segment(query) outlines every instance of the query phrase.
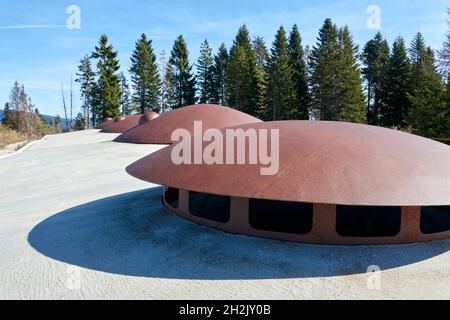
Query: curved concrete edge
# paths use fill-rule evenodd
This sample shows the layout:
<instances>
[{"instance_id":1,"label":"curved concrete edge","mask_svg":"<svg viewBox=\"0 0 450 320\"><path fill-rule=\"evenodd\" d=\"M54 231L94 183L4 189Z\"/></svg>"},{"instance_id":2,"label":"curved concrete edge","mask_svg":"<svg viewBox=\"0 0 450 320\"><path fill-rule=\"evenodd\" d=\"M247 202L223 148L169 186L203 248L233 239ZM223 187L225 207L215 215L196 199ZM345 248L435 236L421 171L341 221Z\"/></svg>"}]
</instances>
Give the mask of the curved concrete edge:
<instances>
[{"instance_id":1,"label":"curved concrete edge","mask_svg":"<svg viewBox=\"0 0 450 320\"><path fill-rule=\"evenodd\" d=\"M43 141L45 141L49 136L47 135L42 138L41 139L32 141L28 143L24 146L18 150L14 152L1 156L0 155L0 160L16 155L24 152L30 148L32 146L38 142Z\"/></svg>"}]
</instances>

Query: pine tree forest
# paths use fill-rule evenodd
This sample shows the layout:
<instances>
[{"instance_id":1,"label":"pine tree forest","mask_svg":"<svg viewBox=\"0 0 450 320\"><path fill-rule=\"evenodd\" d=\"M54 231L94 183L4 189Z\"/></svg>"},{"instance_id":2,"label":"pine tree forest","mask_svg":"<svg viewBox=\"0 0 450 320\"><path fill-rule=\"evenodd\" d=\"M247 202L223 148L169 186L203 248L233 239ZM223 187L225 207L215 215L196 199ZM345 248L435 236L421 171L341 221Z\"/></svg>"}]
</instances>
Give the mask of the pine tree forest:
<instances>
[{"instance_id":1,"label":"pine tree forest","mask_svg":"<svg viewBox=\"0 0 450 320\"><path fill-rule=\"evenodd\" d=\"M107 117L144 113L148 111L165 112L188 105L211 103L233 108L267 121L286 120L319 120L352 122L398 129L436 139L450 139L449 34L441 51L431 50L420 31L409 45L400 35L390 44L380 31L361 48L355 42L348 26L338 26L330 19L326 19L318 33L316 43L305 46L299 25L281 26L273 35L273 40L269 41L257 35L252 35L246 24L240 27L233 41L227 46L224 42L217 48L213 48L206 38L201 44L197 61L191 61L187 42L181 34L166 53L156 54L150 36L143 34L138 38L130 58L131 66L129 70L121 70L118 54L106 35L102 35L94 51L81 59L75 81L80 85L82 108L74 123L77 128L84 129L100 123ZM16 110L19 117L25 108L32 108L24 95L24 89L15 83L7 111ZM25 120L21 120L24 131L29 131Z\"/></svg>"}]
</instances>

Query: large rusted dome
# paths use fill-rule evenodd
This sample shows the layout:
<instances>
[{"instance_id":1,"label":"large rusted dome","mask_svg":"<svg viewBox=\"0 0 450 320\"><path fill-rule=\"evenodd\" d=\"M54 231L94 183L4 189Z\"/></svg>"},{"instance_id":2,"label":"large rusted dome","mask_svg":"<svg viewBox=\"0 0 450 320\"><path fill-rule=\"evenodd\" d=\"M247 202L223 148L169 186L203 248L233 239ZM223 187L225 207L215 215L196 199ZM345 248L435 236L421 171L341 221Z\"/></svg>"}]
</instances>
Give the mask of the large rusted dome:
<instances>
[{"instance_id":1,"label":"large rusted dome","mask_svg":"<svg viewBox=\"0 0 450 320\"><path fill-rule=\"evenodd\" d=\"M197 105L180 108L161 115L161 116L151 122L129 130L115 139L114 142L120 142L142 144L168 144L172 143L171 138L173 132L177 129L186 129L192 134L194 130L194 121L202 121L203 130L214 128L220 129L223 128L251 123L263 122L261 120L236 110L226 107L215 105L205 105Z\"/></svg>"},{"instance_id":2,"label":"large rusted dome","mask_svg":"<svg viewBox=\"0 0 450 320\"><path fill-rule=\"evenodd\" d=\"M254 141L252 154L266 155L265 147L269 148L274 162L279 154L279 170L273 171L273 176L263 176L261 169L264 165L225 165L189 164L175 165L171 154L187 156L196 149L202 151L209 150L209 162L212 158L212 153L221 155L213 160L218 162L222 155L230 161L229 150L221 150L215 143L222 137L215 132L214 147L204 143L203 149L197 139L165 148L129 166L126 171L137 178L164 186L163 203L168 210L190 221L233 233L306 243L325 244L399 244L429 241L450 238L450 148L446 145L406 133L375 127L344 123L291 121L259 123L240 126L241 133L246 132L248 140L254 140L258 133L246 129L268 129L259 131L262 137L268 131L275 133L273 141L266 145L260 141ZM225 141L236 157L238 151L246 156L245 163L249 163L249 146L244 147ZM279 129L279 153L276 152L277 132L270 129Z\"/></svg>"},{"instance_id":3,"label":"large rusted dome","mask_svg":"<svg viewBox=\"0 0 450 320\"><path fill-rule=\"evenodd\" d=\"M279 172L273 176L261 176L260 166L250 165L175 165L171 160L172 146L165 148L134 163L127 168L127 172L135 177L149 182L181 189L220 195L260 199L342 205L383 206L441 206L450 204L450 147L421 137L388 129L364 125L330 122L286 121L247 124L238 128L279 129L280 133ZM143 129L156 128L152 131L156 135L165 119L163 115L151 125L140 126Z\"/></svg>"},{"instance_id":4,"label":"large rusted dome","mask_svg":"<svg viewBox=\"0 0 450 320\"><path fill-rule=\"evenodd\" d=\"M111 124L104 127L100 132L107 133L123 133L130 129L144 124L158 117L160 114L153 112L148 112L143 115L122 116L115 118Z\"/></svg>"}]
</instances>

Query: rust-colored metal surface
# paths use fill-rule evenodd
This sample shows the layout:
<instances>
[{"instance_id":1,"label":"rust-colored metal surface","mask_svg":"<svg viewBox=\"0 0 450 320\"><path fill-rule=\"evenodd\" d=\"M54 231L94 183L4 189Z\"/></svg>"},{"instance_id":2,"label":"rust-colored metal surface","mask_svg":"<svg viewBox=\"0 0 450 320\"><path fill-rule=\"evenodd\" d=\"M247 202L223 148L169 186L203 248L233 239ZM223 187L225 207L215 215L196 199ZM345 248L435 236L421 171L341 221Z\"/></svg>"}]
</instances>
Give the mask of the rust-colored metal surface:
<instances>
[{"instance_id":1,"label":"rust-colored metal surface","mask_svg":"<svg viewBox=\"0 0 450 320\"><path fill-rule=\"evenodd\" d=\"M345 237L338 234L336 230L336 205L318 204L314 204L313 226L312 231L308 234L303 235L287 233L266 231L253 228L249 223L249 199L233 197L230 200L230 221L226 223L220 223L194 216L189 210L189 191L184 190L180 190L179 197L179 204L178 208L174 208L164 200L164 204L167 209L173 213L185 219L200 225L203 225L230 233L295 242L317 244L350 245L371 245L394 244L406 244L424 242L450 238L450 231L431 234L423 234L420 229L420 207L402 207L401 227L400 231L396 236L386 237Z\"/></svg>"},{"instance_id":2,"label":"rust-colored metal surface","mask_svg":"<svg viewBox=\"0 0 450 320\"><path fill-rule=\"evenodd\" d=\"M450 146L413 135L388 129L364 125L330 122L286 121L276 122L256 123L237 127L244 129L278 129L280 134L279 149L279 172L272 176L262 176L260 170L262 165L209 165L205 164L193 165L175 165L171 159L171 152L174 146L169 146L134 163L127 168L127 172L137 178L150 182L180 189L236 197L301 202L334 205L398 206L407 207L450 205Z\"/></svg>"},{"instance_id":3,"label":"rust-colored metal surface","mask_svg":"<svg viewBox=\"0 0 450 320\"><path fill-rule=\"evenodd\" d=\"M261 120L233 109L216 105L197 105L184 107L164 114L151 122L132 129L117 137L114 141L118 142L142 144L171 144L172 133L177 129L186 129L193 134L194 128L194 121L202 121L203 131L213 128L220 129L228 127L252 123L262 122Z\"/></svg>"},{"instance_id":4,"label":"rust-colored metal surface","mask_svg":"<svg viewBox=\"0 0 450 320\"><path fill-rule=\"evenodd\" d=\"M114 119L112 118L106 118L103 123L96 127L96 129L103 129L107 127L113 123L114 121Z\"/></svg>"},{"instance_id":5,"label":"rust-colored metal surface","mask_svg":"<svg viewBox=\"0 0 450 320\"><path fill-rule=\"evenodd\" d=\"M118 117L109 125L104 127L101 132L108 133L123 133L130 129L144 124L157 118L159 114L152 112L148 112L143 115L122 116Z\"/></svg>"},{"instance_id":6,"label":"rust-colored metal surface","mask_svg":"<svg viewBox=\"0 0 450 320\"><path fill-rule=\"evenodd\" d=\"M159 117L160 115L159 113L153 112L146 112L144 115L144 117L147 122L155 119Z\"/></svg>"}]
</instances>

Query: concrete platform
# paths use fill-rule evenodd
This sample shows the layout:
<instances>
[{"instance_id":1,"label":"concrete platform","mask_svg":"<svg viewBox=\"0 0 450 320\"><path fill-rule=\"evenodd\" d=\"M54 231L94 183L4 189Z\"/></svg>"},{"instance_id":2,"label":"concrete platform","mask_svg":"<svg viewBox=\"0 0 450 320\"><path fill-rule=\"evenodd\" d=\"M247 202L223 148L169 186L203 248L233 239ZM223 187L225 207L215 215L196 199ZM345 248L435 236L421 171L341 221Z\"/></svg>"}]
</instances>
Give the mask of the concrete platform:
<instances>
[{"instance_id":1,"label":"concrete platform","mask_svg":"<svg viewBox=\"0 0 450 320\"><path fill-rule=\"evenodd\" d=\"M117 134L101 134L94 130L53 136L44 141L40 141L24 152L0 161L0 299L380 299L450 299L450 240L415 245L393 246L340 247L303 245L227 234L189 223L165 211L160 203L161 189L128 176L124 169L130 163L162 147L112 143ZM367 273L368 267L377 265L382 271L378 273Z\"/></svg>"}]
</instances>

